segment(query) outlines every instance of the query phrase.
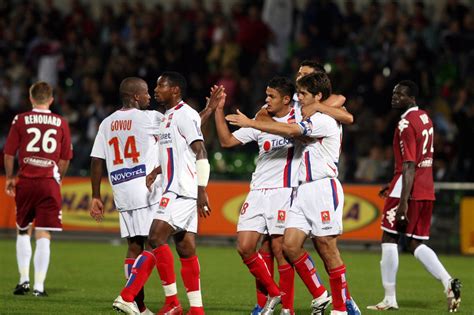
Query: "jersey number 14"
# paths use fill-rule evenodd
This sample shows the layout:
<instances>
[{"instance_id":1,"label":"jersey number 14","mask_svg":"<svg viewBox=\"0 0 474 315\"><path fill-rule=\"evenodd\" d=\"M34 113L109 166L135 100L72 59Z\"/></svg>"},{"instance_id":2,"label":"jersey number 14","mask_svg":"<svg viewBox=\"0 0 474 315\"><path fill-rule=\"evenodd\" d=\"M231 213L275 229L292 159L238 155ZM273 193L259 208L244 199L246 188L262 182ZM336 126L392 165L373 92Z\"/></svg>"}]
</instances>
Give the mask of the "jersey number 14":
<instances>
[{"instance_id":1,"label":"jersey number 14","mask_svg":"<svg viewBox=\"0 0 474 315\"><path fill-rule=\"evenodd\" d=\"M136 148L136 144L135 137L133 136L129 136L126 141L124 150L123 154L124 158L128 158L133 160L131 161L134 163L138 163L140 154L137 150ZM119 145L119 141L118 137L113 137L108 143L110 144L109 145L113 146L114 152L114 157L113 164L116 165L123 164L123 159L122 159Z\"/></svg>"}]
</instances>

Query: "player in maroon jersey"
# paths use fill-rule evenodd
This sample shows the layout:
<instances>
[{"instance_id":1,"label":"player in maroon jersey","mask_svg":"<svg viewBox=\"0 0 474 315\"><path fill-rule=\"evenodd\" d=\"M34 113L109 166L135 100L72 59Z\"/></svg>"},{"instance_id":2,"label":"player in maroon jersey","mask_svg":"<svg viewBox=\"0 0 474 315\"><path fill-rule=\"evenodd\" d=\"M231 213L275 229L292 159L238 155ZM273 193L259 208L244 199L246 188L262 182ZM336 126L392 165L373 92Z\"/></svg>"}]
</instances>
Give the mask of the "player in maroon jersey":
<instances>
[{"instance_id":1,"label":"player in maroon jersey","mask_svg":"<svg viewBox=\"0 0 474 315\"><path fill-rule=\"evenodd\" d=\"M20 280L14 291L14 295L23 295L29 291L29 267L32 254L30 239L33 220L35 225L36 248L34 258L35 281L32 295L39 296L47 296L44 285L49 263L51 231L62 231L61 212L61 202L60 183L65 174L72 156L72 150L70 133L67 121L61 116L51 113L49 107L54 101L52 88L47 82L37 82L30 87L29 94L33 110L17 115L14 119L4 149L4 160L6 176L5 188L7 195L15 197L16 207L16 221L18 232L16 245L17 259L20 276ZM14 159L17 152L19 163L18 180L14 175Z\"/></svg>"},{"instance_id":2,"label":"player in maroon jersey","mask_svg":"<svg viewBox=\"0 0 474 315\"><path fill-rule=\"evenodd\" d=\"M382 248L381 273L385 296L382 302L367 308L374 310L381 310L398 309L396 298L396 276L398 268L398 242L400 234L405 234L409 241L409 249L414 255L434 277L442 282L448 301L448 311L456 312L460 303L460 281L451 277L439 260L435 252L422 242L429 239L429 233L434 200L433 163L433 146L434 138L433 124L426 112L420 109L416 103L419 88L413 81L401 81L394 88L392 98L392 108L401 110L403 113L394 134L393 147L395 159L395 169L394 176L388 188L382 189L381 194L386 197L382 220Z\"/></svg>"}]
</instances>

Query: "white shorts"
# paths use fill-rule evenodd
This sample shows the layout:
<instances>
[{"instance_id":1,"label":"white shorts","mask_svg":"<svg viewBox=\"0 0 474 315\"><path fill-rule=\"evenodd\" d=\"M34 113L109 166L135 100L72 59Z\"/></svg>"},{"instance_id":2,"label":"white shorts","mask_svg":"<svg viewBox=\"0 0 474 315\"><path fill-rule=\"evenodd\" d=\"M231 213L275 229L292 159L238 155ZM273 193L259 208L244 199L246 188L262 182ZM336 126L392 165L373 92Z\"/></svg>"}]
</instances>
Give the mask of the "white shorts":
<instances>
[{"instance_id":1,"label":"white shorts","mask_svg":"<svg viewBox=\"0 0 474 315\"><path fill-rule=\"evenodd\" d=\"M152 223L154 214L158 210L159 202L149 207L140 209L133 210L119 211L120 230L122 238L127 238L137 236L144 236L148 237L150 228Z\"/></svg>"},{"instance_id":2,"label":"white shorts","mask_svg":"<svg viewBox=\"0 0 474 315\"><path fill-rule=\"evenodd\" d=\"M179 196L172 192L166 192L162 197L158 209L155 211L153 219L161 220L166 222L172 226L175 230L175 232L185 231L195 233L197 233L198 220L197 199Z\"/></svg>"},{"instance_id":3,"label":"white shorts","mask_svg":"<svg viewBox=\"0 0 474 315\"><path fill-rule=\"evenodd\" d=\"M297 228L312 236L319 236L340 235L343 231L342 217L343 213L344 195L342 187L338 179L334 178L327 178L318 180L300 185L297 189L295 200L288 214L288 218L286 228Z\"/></svg>"},{"instance_id":4,"label":"white shorts","mask_svg":"<svg viewBox=\"0 0 474 315\"><path fill-rule=\"evenodd\" d=\"M280 235L284 235L285 223L288 210L290 209L293 195L293 188L277 188L275 189L265 189L251 190L248 195L241 209L237 229L238 232L243 231L255 231L261 234Z\"/></svg>"}]
</instances>

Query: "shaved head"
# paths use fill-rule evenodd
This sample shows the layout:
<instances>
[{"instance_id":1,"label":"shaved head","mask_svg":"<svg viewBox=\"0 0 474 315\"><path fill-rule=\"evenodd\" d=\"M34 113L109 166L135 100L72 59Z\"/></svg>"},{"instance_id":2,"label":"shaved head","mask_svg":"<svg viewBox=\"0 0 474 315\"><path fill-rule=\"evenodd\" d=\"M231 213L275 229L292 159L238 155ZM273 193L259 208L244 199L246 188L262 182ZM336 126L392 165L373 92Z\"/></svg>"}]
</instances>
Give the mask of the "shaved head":
<instances>
[{"instance_id":1,"label":"shaved head","mask_svg":"<svg viewBox=\"0 0 474 315\"><path fill-rule=\"evenodd\" d=\"M143 79L136 77L128 77L123 80L120 85L120 96L123 102L127 102L131 98L140 91L140 90L146 83Z\"/></svg>"},{"instance_id":2,"label":"shaved head","mask_svg":"<svg viewBox=\"0 0 474 315\"><path fill-rule=\"evenodd\" d=\"M136 77L128 77L121 82L119 90L121 99L124 106L131 107L135 107L143 109L149 105L149 100L148 87L147 83L143 79ZM142 102L141 98L143 95L145 99Z\"/></svg>"}]
</instances>

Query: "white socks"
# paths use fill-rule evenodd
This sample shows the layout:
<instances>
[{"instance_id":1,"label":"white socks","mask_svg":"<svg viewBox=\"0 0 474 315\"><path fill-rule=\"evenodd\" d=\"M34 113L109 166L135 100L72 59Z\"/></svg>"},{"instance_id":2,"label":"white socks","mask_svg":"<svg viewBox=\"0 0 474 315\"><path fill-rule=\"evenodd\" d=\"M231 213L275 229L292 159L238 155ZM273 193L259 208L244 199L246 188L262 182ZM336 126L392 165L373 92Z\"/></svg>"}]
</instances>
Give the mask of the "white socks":
<instances>
[{"instance_id":1,"label":"white socks","mask_svg":"<svg viewBox=\"0 0 474 315\"><path fill-rule=\"evenodd\" d=\"M384 299L391 303L396 303L396 277L398 269L399 262L398 251L398 245L393 243L381 243L382 251L382 257L380 263L381 267L381 271L382 283L385 291L385 295Z\"/></svg>"},{"instance_id":2,"label":"white socks","mask_svg":"<svg viewBox=\"0 0 474 315\"><path fill-rule=\"evenodd\" d=\"M26 282L24 281L29 281L29 272L30 262L32 254L32 250L30 240L30 236L27 234L22 234L24 235L18 234L16 242L16 250L17 262L20 275L20 279L19 284Z\"/></svg>"},{"instance_id":3,"label":"white socks","mask_svg":"<svg viewBox=\"0 0 474 315\"><path fill-rule=\"evenodd\" d=\"M44 283L46 276L49 264L50 256L50 240L46 238L41 238L36 240L36 246L34 258L35 276L34 290L37 290L44 293Z\"/></svg>"},{"instance_id":4,"label":"white socks","mask_svg":"<svg viewBox=\"0 0 474 315\"><path fill-rule=\"evenodd\" d=\"M433 275L437 279L441 281L444 287L445 291L447 291L451 277L439 260L436 254L432 249L425 245L421 244L416 248L414 252L414 256L423 264L427 271Z\"/></svg>"}]
</instances>

